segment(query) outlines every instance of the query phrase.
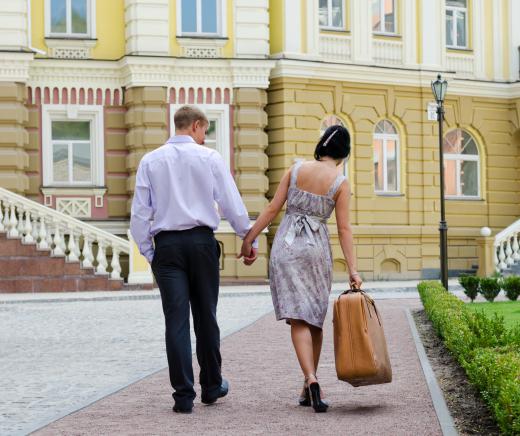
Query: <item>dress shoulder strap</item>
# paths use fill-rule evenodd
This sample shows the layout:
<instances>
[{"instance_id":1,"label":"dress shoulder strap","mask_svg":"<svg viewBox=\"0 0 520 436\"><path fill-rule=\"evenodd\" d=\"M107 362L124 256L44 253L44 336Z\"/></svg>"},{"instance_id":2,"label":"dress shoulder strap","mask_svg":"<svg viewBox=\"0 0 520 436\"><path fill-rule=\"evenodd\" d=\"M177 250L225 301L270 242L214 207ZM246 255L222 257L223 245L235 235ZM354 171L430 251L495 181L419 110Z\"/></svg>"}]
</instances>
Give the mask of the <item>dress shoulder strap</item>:
<instances>
[{"instance_id":1,"label":"dress shoulder strap","mask_svg":"<svg viewBox=\"0 0 520 436\"><path fill-rule=\"evenodd\" d=\"M290 186L296 186L297 175L300 167L303 161L297 161L293 166L292 170L291 171L291 177Z\"/></svg>"},{"instance_id":2,"label":"dress shoulder strap","mask_svg":"<svg viewBox=\"0 0 520 436\"><path fill-rule=\"evenodd\" d=\"M339 187L346 179L347 178L343 175L341 174L337 176L334 182L329 190L327 194L328 197L333 198L337 191Z\"/></svg>"}]
</instances>

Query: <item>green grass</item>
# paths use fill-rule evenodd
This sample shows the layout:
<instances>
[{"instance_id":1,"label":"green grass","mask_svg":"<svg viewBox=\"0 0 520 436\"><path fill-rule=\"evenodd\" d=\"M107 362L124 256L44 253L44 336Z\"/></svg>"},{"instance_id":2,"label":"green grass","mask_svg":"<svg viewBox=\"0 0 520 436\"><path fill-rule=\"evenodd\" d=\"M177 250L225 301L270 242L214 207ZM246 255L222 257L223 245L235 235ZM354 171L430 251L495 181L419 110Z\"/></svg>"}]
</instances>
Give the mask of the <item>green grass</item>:
<instances>
[{"instance_id":1,"label":"green grass","mask_svg":"<svg viewBox=\"0 0 520 436\"><path fill-rule=\"evenodd\" d=\"M497 302L473 303L467 303L466 306L470 309L476 311L483 311L486 315L491 316L495 313L504 317L504 320L506 327L511 328L516 325L520 325L520 301L505 301L501 302Z\"/></svg>"}]
</instances>

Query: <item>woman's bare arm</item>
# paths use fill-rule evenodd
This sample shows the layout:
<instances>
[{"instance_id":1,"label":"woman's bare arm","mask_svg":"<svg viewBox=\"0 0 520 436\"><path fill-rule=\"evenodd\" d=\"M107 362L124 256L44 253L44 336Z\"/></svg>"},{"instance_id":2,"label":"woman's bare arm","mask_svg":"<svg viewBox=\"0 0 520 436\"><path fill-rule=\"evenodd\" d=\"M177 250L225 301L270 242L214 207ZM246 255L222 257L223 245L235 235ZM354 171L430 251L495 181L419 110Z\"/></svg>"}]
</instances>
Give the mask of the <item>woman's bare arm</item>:
<instances>
[{"instance_id":1,"label":"woman's bare arm","mask_svg":"<svg viewBox=\"0 0 520 436\"><path fill-rule=\"evenodd\" d=\"M290 184L291 170L289 169L284 175L281 180L274 196L271 202L267 206L257 219L255 223L244 239L243 247L247 250L248 248L244 246L249 246L256 238L272 221L280 211L286 201L289 185ZM242 255L245 256L249 255L249 252L245 253L242 249Z\"/></svg>"},{"instance_id":2,"label":"woman's bare arm","mask_svg":"<svg viewBox=\"0 0 520 436\"><path fill-rule=\"evenodd\" d=\"M355 281L357 284L356 275L360 286L361 282L357 270L357 264L353 248L353 236L349 213L351 192L349 183L346 181L341 184L337 195L335 211L338 232L340 244L349 270L351 281Z\"/></svg>"}]
</instances>

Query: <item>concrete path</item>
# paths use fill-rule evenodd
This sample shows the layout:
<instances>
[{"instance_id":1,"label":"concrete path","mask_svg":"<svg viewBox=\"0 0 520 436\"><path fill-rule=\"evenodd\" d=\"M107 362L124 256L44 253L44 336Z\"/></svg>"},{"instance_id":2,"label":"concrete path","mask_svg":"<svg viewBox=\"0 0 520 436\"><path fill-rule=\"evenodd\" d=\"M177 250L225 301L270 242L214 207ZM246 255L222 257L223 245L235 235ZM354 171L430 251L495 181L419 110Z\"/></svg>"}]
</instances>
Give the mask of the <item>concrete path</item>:
<instances>
[{"instance_id":1,"label":"concrete path","mask_svg":"<svg viewBox=\"0 0 520 436\"><path fill-rule=\"evenodd\" d=\"M171 410L172 402L167 370L163 370L58 421L40 430L35 434L44 435L122 434L129 435L197 434L202 435L245 434L330 435L346 434L367 435L440 435L441 431L421 368L404 309L421 307L418 299L387 299L378 301L378 306L383 316L394 376L392 384L355 388L336 379L334 367L330 311L325 326L324 346L319 375L321 383L332 405L327 414L315 414L312 409L296 406L296 399L301 389L302 378L291 344L289 327L282 322L276 322L272 313L222 341L223 372L230 382L230 394L212 406L203 406L197 397L193 415L176 415Z\"/></svg>"}]
</instances>

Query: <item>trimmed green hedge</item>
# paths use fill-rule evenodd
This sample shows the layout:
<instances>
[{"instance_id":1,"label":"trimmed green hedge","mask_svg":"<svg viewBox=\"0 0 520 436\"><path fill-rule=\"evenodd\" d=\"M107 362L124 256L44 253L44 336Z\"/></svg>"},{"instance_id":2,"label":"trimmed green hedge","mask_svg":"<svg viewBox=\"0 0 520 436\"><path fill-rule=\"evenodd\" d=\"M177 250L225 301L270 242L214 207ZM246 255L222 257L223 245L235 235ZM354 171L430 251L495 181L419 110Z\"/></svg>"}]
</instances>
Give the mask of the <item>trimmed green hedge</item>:
<instances>
[{"instance_id":1,"label":"trimmed green hedge","mask_svg":"<svg viewBox=\"0 0 520 436\"><path fill-rule=\"evenodd\" d=\"M437 282L420 282L418 289L425 309L435 329L443 339L446 346L457 359L466 372L471 383L475 385L492 411L502 432L507 435L520 435L520 327L508 330L504 325L503 318L496 316L489 318L482 313L469 311L461 300L449 293Z\"/></svg>"}]
</instances>

